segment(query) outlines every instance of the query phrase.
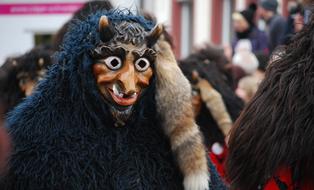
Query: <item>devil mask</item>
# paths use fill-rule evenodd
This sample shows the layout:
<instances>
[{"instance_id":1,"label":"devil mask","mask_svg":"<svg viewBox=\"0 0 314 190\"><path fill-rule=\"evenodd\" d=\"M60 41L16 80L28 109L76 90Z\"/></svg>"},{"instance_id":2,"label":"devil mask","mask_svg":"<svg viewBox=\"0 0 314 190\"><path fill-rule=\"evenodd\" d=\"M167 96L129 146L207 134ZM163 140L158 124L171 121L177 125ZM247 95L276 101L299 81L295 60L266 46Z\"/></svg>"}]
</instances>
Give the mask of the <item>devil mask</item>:
<instances>
[{"instance_id":1,"label":"devil mask","mask_svg":"<svg viewBox=\"0 0 314 190\"><path fill-rule=\"evenodd\" d=\"M146 88L150 85L150 81L153 75L153 63L155 62L156 52L152 47L160 35L162 31L161 25L158 25L150 31L145 31L145 28L136 22L129 21L111 22L108 17L102 16L99 21L99 28L98 30L101 42L97 46L91 53L94 63L92 67L93 74L99 90L102 95L104 100L108 105L113 117L116 121L116 126L124 125L125 121L130 117L133 107L140 98Z\"/></svg>"}]
</instances>

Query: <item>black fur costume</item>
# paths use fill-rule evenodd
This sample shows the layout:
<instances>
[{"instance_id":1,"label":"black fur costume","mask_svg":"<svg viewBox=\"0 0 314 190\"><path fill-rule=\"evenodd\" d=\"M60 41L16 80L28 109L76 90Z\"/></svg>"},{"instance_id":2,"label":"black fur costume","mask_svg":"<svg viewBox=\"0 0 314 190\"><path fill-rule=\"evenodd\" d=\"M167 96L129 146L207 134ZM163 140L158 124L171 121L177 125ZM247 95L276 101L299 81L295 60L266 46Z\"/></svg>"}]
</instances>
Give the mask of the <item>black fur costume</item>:
<instances>
[{"instance_id":1,"label":"black fur costume","mask_svg":"<svg viewBox=\"0 0 314 190\"><path fill-rule=\"evenodd\" d=\"M0 106L2 110L3 114L5 114L10 111L19 103L26 97L25 92L23 92L20 86L20 83L26 80L26 79L36 81L41 77L38 72L42 70L46 70L52 63L51 57L52 53L47 47L42 46L38 46L18 57L12 58L8 58L5 62L0 68Z\"/></svg>"},{"instance_id":2,"label":"black fur costume","mask_svg":"<svg viewBox=\"0 0 314 190\"><path fill-rule=\"evenodd\" d=\"M156 111L154 95L155 91L155 78L153 77L150 85L136 105L133 114L124 127L118 128L114 127L112 116L99 91L92 73L92 67L93 62L89 54L90 50L95 48L100 39L97 30L100 16L106 14L109 19L115 22L126 20L140 23L148 31L154 25L141 17L114 11L109 12L99 12L91 16L85 21L79 21L73 26L71 31L66 35L62 50L57 57L58 64L53 65L45 79L40 82L37 90L13 111L8 120L8 129L13 141L14 147L7 174L1 180L0 189L64 189L68 190L105 189L172 189L182 189L182 175L174 161L168 140L163 133ZM213 189L225 189L212 166L211 167L211 179Z\"/></svg>"},{"instance_id":3,"label":"black fur costume","mask_svg":"<svg viewBox=\"0 0 314 190\"><path fill-rule=\"evenodd\" d=\"M197 71L201 78L206 79L221 95L232 120L235 121L239 115L244 105L241 99L237 97L232 88L232 83L231 78L227 71L224 68L228 62L222 52L218 49L208 45L204 48L200 49L186 58L182 60L180 60L179 65L182 71L191 83L195 83L192 76L192 71ZM204 140L207 147L211 147L212 143L218 142L224 145L224 140L225 138L223 134L212 115L206 106L204 102L202 102L201 109L199 114L196 119L197 124L199 125L201 130L204 135Z\"/></svg>"}]
</instances>

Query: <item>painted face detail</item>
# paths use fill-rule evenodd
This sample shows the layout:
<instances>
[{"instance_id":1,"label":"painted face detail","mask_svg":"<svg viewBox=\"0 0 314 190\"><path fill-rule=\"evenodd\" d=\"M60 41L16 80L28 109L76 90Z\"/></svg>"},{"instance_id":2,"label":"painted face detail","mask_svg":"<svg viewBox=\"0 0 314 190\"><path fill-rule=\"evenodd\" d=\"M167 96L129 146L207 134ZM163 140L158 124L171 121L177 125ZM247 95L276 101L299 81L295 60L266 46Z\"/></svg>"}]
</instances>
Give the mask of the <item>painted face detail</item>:
<instances>
[{"instance_id":1,"label":"painted face detail","mask_svg":"<svg viewBox=\"0 0 314 190\"><path fill-rule=\"evenodd\" d=\"M104 97L115 111L124 112L124 114L120 113L125 117L130 114L129 111L133 105L137 102L144 90L149 86L150 80L153 75L152 65L155 59L155 51L149 48L142 47L140 48L130 44L121 44L115 47L103 46L99 48L100 57L95 60L95 64L93 66L93 73L100 91Z\"/></svg>"},{"instance_id":2,"label":"painted face detail","mask_svg":"<svg viewBox=\"0 0 314 190\"><path fill-rule=\"evenodd\" d=\"M156 52L151 48L157 41L163 30L162 25L156 25L151 31L147 31L138 23L131 21L112 22L105 16L101 16L98 29L100 36L100 43L92 52L92 56L94 61L93 68L93 73L100 92L104 98L105 102L109 105L112 114L116 121L116 126L122 126L129 117L131 115L133 106L141 97L146 88L150 85L150 81L153 75L153 71L152 66L155 61Z\"/></svg>"}]
</instances>

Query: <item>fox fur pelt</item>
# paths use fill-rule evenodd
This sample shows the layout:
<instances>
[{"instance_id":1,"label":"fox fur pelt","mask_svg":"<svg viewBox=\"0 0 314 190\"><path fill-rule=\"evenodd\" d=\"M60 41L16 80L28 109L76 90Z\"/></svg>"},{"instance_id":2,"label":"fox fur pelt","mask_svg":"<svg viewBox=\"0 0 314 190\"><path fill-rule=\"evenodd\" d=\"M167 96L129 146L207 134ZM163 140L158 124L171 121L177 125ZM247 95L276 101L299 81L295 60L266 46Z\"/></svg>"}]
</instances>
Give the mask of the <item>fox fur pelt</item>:
<instances>
[{"instance_id":1,"label":"fox fur pelt","mask_svg":"<svg viewBox=\"0 0 314 190\"><path fill-rule=\"evenodd\" d=\"M8 119L7 127L12 139L14 148L9 163L9 168L6 174L0 180L0 189L41 189L65 189L69 190L104 189L183 189L184 179L184 171L177 160L184 159L175 157L173 153L173 146L169 134L165 133L165 123L160 121L160 115L157 108L156 92L158 89L155 75L151 80L151 84L136 104L132 115L124 127L116 128L107 106L98 90L91 68L93 61L89 55L89 51L95 47L99 41L99 35L97 31L99 18L104 14L109 18L115 20L129 20L140 23L145 29L149 30L154 26L142 17L116 11L100 12L93 14L85 21L78 21L66 36L62 49L56 57L58 63L51 67L46 78L41 81L33 94L13 110ZM209 188L221 190L225 188L218 176L214 167L208 161L211 174ZM202 147L201 141L197 140L197 146ZM186 153L187 159L191 156ZM207 162L201 159L202 163Z\"/></svg>"},{"instance_id":2,"label":"fox fur pelt","mask_svg":"<svg viewBox=\"0 0 314 190\"><path fill-rule=\"evenodd\" d=\"M199 190L208 188L209 173L208 174L206 155L206 149L202 141L202 137L199 129L194 120L194 115L191 100L191 88L190 84L183 74L177 64L174 56L172 53L170 45L165 41L161 39L157 44L160 52L157 56L156 65L157 86L156 99L158 103L157 105L157 109L161 116L164 126L165 133L169 136L171 143L171 148L176 154L179 166L184 175L184 188L193 190L194 189ZM169 112L166 114L161 114L166 112Z\"/></svg>"}]
</instances>

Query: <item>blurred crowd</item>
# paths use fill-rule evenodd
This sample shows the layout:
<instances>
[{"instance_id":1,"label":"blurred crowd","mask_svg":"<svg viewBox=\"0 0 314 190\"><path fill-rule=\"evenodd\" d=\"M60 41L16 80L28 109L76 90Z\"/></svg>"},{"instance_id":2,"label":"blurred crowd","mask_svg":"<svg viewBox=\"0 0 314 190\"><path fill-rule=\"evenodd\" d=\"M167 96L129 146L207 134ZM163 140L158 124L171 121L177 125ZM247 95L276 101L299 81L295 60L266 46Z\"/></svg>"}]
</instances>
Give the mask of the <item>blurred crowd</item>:
<instances>
[{"instance_id":1,"label":"blurred crowd","mask_svg":"<svg viewBox=\"0 0 314 190\"><path fill-rule=\"evenodd\" d=\"M290 8L288 18L284 17L277 12L278 8L278 0L263 0L256 3L250 4L245 10L234 12L232 18L234 35L229 47L224 48L209 43L201 47L194 47L194 51L188 57L177 60L180 68L192 86L192 102L196 121L204 136L206 146L210 151L209 155L222 177L226 176L224 165L228 152L228 140L230 130L246 104L248 104L257 91L260 84L264 79L267 67L275 61L282 51L281 47L289 44L295 35L304 28L304 9L301 3ZM53 44L45 44L35 47L24 54L16 57L8 57L0 69L0 101L1 125L4 125L6 116L20 103L36 89L36 85L54 63L54 55L62 46L63 39L73 22L84 19L93 11L102 9L107 10L114 8L108 1L99 1L95 0L88 3L75 13L70 21L64 24L54 36ZM3 128L0 128L0 155L6 155L10 146L7 142L7 137ZM145 13L146 19L155 20L153 15ZM168 41L172 44L171 34L165 32ZM263 19L266 28L259 28L259 23ZM0 159L1 164L5 162Z\"/></svg>"},{"instance_id":2,"label":"blurred crowd","mask_svg":"<svg viewBox=\"0 0 314 190\"><path fill-rule=\"evenodd\" d=\"M244 102L248 102L255 93L258 87L258 84L263 80L265 71L270 57L277 47L288 44L294 34L302 30L304 23L304 12L301 4L297 4L290 8L288 18L285 18L277 12L278 6L278 2L275 0L266 0L260 2L258 5L254 4L250 4L248 8L240 12L233 13L232 17L235 34L232 43L233 55L229 55L232 63L234 67L237 67L236 76L236 92L239 97L241 97ZM258 18L259 19L263 20L266 24L265 30L263 31L257 27Z\"/></svg>"}]
</instances>

